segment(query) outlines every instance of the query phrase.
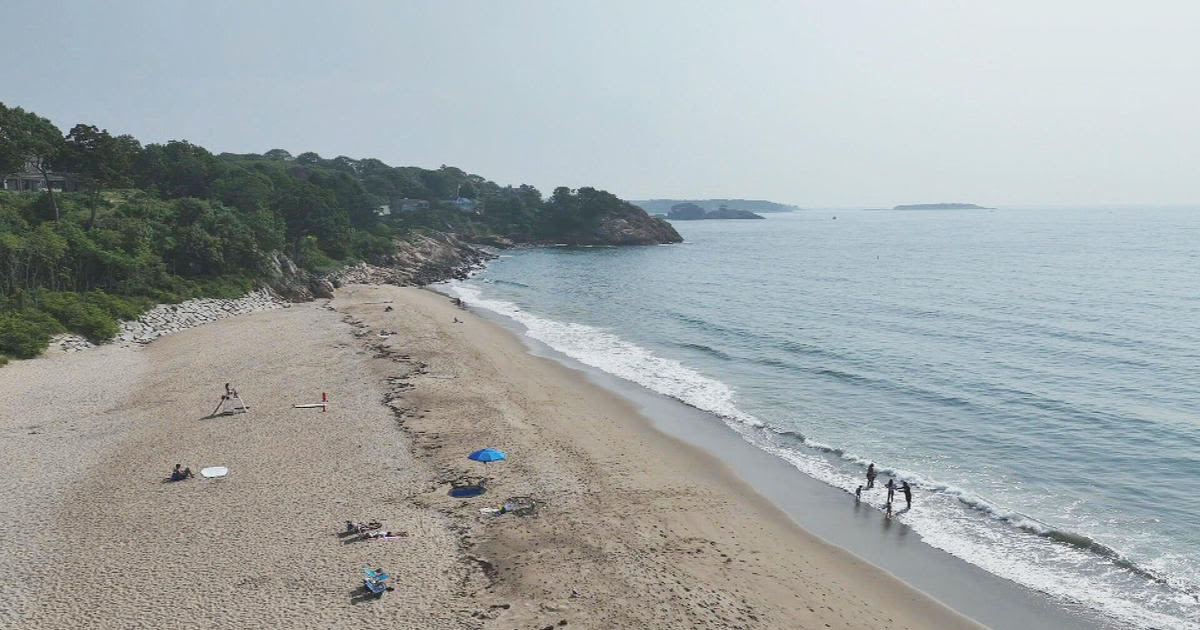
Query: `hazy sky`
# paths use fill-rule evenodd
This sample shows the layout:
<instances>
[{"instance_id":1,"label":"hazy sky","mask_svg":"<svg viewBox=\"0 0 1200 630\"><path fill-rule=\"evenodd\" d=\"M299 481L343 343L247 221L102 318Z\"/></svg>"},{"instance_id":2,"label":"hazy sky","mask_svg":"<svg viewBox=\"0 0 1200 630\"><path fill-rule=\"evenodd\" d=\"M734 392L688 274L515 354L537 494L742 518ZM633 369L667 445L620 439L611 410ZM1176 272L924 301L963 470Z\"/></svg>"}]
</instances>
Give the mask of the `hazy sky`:
<instances>
[{"instance_id":1,"label":"hazy sky","mask_svg":"<svg viewBox=\"0 0 1200 630\"><path fill-rule=\"evenodd\" d=\"M532 183L547 192L557 185L600 187L624 197L757 197L809 206L847 206L959 200L989 204L1200 203L1200 3L1023 1L873 2L424 2L57 2L5 0L0 40L0 101L38 111L64 129L84 121L149 142L183 138L218 152L262 152L271 148L377 158L394 165L455 165L503 184Z\"/></svg>"}]
</instances>

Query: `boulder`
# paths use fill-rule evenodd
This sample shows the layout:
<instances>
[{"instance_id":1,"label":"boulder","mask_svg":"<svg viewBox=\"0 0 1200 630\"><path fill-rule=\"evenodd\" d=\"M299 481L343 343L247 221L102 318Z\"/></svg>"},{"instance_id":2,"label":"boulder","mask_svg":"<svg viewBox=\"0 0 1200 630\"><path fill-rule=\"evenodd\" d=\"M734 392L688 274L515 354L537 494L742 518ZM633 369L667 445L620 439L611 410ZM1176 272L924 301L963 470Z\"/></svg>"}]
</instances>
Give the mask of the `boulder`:
<instances>
[{"instance_id":1,"label":"boulder","mask_svg":"<svg viewBox=\"0 0 1200 630\"><path fill-rule=\"evenodd\" d=\"M326 279L314 279L309 283L308 287L311 294L316 298L332 299L334 287L331 281Z\"/></svg>"}]
</instances>

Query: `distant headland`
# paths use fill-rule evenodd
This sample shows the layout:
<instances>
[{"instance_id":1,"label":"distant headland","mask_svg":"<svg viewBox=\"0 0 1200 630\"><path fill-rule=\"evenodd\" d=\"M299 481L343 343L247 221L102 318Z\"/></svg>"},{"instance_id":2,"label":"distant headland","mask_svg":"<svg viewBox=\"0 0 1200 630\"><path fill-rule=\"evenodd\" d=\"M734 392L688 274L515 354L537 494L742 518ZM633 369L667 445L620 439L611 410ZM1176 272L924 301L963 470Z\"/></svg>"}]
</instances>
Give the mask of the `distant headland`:
<instances>
[{"instance_id":1,"label":"distant headland","mask_svg":"<svg viewBox=\"0 0 1200 630\"><path fill-rule=\"evenodd\" d=\"M951 203L935 203L917 204L897 205L892 208L894 210L951 210L974 209L995 209L968 203L959 203L953 202Z\"/></svg>"},{"instance_id":2,"label":"distant headland","mask_svg":"<svg viewBox=\"0 0 1200 630\"><path fill-rule=\"evenodd\" d=\"M736 219L763 219L764 217L747 210L730 208L724 205L715 210L706 210L696 203L685 202L673 205L665 218L673 220L713 220Z\"/></svg>"},{"instance_id":3,"label":"distant headland","mask_svg":"<svg viewBox=\"0 0 1200 630\"><path fill-rule=\"evenodd\" d=\"M734 199L652 199L650 200L631 200L630 202L652 215L656 214L667 215L673 206L684 203L697 205L706 212L719 210L723 206L728 209L749 211L755 213L771 213L796 211L802 209L797 206L762 200Z\"/></svg>"}]
</instances>

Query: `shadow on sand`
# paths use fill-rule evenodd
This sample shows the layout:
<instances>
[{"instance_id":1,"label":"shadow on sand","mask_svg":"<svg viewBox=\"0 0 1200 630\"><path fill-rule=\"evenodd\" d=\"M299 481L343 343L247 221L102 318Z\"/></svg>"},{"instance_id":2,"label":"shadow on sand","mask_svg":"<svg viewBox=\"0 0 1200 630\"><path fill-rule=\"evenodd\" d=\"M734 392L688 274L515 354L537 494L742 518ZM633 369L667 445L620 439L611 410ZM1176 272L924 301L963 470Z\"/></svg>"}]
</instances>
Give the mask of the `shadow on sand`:
<instances>
[{"instance_id":1,"label":"shadow on sand","mask_svg":"<svg viewBox=\"0 0 1200 630\"><path fill-rule=\"evenodd\" d=\"M382 594L376 594L371 592L364 586L360 586L353 589L349 592L350 603L356 605L377 600L382 598ZM388 587L387 591L392 591L394 587Z\"/></svg>"}]
</instances>

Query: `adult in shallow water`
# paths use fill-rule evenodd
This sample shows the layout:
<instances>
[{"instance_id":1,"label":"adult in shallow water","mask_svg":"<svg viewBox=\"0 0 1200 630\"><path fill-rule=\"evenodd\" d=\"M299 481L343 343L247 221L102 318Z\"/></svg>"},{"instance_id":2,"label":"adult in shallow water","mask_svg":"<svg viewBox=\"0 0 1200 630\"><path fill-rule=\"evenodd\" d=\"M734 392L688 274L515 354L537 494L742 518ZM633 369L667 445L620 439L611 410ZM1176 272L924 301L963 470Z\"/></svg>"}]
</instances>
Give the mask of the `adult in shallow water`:
<instances>
[{"instance_id":1,"label":"adult in shallow water","mask_svg":"<svg viewBox=\"0 0 1200 630\"><path fill-rule=\"evenodd\" d=\"M908 482L904 480L901 487L903 493L906 501L906 510L911 508L911 504L912 492L911 488Z\"/></svg>"},{"instance_id":2,"label":"adult in shallow water","mask_svg":"<svg viewBox=\"0 0 1200 630\"><path fill-rule=\"evenodd\" d=\"M875 466L873 462L869 464L866 474L867 484L866 488L870 489L874 487L874 483L876 476Z\"/></svg>"},{"instance_id":3,"label":"adult in shallow water","mask_svg":"<svg viewBox=\"0 0 1200 630\"><path fill-rule=\"evenodd\" d=\"M170 476L171 481L180 481L194 476L189 468L182 468L182 465L177 463Z\"/></svg>"}]
</instances>

